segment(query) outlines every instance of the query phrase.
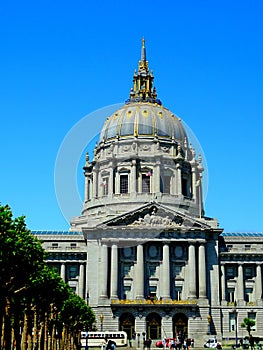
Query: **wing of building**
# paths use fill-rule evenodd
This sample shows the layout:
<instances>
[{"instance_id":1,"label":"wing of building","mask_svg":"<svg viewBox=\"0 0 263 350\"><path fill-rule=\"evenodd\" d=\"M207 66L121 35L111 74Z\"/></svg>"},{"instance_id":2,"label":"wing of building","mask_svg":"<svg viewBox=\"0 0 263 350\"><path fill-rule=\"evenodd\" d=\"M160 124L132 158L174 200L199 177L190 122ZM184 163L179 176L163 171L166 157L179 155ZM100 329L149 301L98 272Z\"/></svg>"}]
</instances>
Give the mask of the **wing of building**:
<instances>
[{"instance_id":1,"label":"wing of building","mask_svg":"<svg viewBox=\"0 0 263 350\"><path fill-rule=\"evenodd\" d=\"M85 198L81 215L72 219L70 231L66 232L34 232L42 241L49 255L48 261L80 296L85 298L96 314L98 330L125 330L130 338L136 333L137 341L141 342L143 338L160 339L164 337L194 338L197 345L202 345L210 333L220 339L232 339L241 334L241 322L246 316L257 320L254 335L259 335L263 325L262 282L263 234L227 234L219 227L216 219L205 216L202 195L202 179L203 169L201 157L196 155L181 120L165 107L157 97L153 75L148 66L145 45L143 39L138 69L134 73L132 86L129 97L123 106L111 115L107 116L94 152L94 160L87 155L84 168L85 182Z\"/></svg>"}]
</instances>

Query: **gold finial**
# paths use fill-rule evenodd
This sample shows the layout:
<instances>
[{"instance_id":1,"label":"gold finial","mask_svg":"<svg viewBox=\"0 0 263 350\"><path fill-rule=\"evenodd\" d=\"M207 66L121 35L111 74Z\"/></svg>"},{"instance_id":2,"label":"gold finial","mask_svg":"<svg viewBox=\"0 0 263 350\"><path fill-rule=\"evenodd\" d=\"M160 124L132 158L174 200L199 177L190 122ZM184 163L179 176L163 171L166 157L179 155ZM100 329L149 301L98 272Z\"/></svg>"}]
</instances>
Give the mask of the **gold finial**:
<instances>
[{"instance_id":1,"label":"gold finial","mask_svg":"<svg viewBox=\"0 0 263 350\"><path fill-rule=\"evenodd\" d=\"M145 40L143 36L142 41L142 48L145 48Z\"/></svg>"}]
</instances>

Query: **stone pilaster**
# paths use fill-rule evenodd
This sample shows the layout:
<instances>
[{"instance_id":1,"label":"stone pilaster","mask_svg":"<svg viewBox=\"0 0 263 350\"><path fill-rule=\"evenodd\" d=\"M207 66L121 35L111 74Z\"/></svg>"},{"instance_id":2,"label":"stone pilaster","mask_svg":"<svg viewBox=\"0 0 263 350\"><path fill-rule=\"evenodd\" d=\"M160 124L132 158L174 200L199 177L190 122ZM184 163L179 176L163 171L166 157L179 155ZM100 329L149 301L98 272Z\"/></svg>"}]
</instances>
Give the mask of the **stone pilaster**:
<instances>
[{"instance_id":1,"label":"stone pilaster","mask_svg":"<svg viewBox=\"0 0 263 350\"><path fill-rule=\"evenodd\" d=\"M169 244L167 243L166 242L163 246L163 262L162 281L162 297L165 298L170 298L170 261Z\"/></svg>"},{"instance_id":2,"label":"stone pilaster","mask_svg":"<svg viewBox=\"0 0 263 350\"><path fill-rule=\"evenodd\" d=\"M118 298L118 248L116 244L113 244L111 248L111 271L110 296L112 298Z\"/></svg>"},{"instance_id":3,"label":"stone pilaster","mask_svg":"<svg viewBox=\"0 0 263 350\"><path fill-rule=\"evenodd\" d=\"M100 270L101 280L100 284L101 288L100 297L103 298L108 298L107 293L108 275L108 249L107 245L103 244L102 243L101 250L101 257Z\"/></svg>"},{"instance_id":4,"label":"stone pilaster","mask_svg":"<svg viewBox=\"0 0 263 350\"><path fill-rule=\"evenodd\" d=\"M196 298L196 271L195 252L195 245L194 243L190 243L189 246L188 254L189 258L189 268L188 272L189 282L189 298Z\"/></svg>"},{"instance_id":5,"label":"stone pilaster","mask_svg":"<svg viewBox=\"0 0 263 350\"><path fill-rule=\"evenodd\" d=\"M143 245L141 244L140 243L137 247L137 255L136 274L136 299L143 299L144 297L144 258Z\"/></svg>"},{"instance_id":6,"label":"stone pilaster","mask_svg":"<svg viewBox=\"0 0 263 350\"><path fill-rule=\"evenodd\" d=\"M206 263L205 250L205 246L204 244L200 244L199 247L199 298L205 298L207 297L206 288Z\"/></svg>"}]
</instances>

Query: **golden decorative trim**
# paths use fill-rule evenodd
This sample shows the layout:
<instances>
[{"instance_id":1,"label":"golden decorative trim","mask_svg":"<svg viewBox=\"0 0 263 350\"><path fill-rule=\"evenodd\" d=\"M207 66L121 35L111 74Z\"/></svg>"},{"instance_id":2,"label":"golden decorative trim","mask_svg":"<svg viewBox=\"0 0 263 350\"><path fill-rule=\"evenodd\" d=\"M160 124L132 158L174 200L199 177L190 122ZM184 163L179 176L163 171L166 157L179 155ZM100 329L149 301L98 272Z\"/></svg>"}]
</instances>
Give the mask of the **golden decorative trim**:
<instances>
[{"instance_id":1,"label":"golden decorative trim","mask_svg":"<svg viewBox=\"0 0 263 350\"><path fill-rule=\"evenodd\" d=\"M111 302L111 304L120 305L134 305L138 304L143 305L167 305L165 304L174 305L186 305L197 304L197 302L195 299L191 300L172 300L168 299L158 300L138 299L133 300L125 299L127 300L116 299L112 299Z\"/></svg>"}]
</instances>

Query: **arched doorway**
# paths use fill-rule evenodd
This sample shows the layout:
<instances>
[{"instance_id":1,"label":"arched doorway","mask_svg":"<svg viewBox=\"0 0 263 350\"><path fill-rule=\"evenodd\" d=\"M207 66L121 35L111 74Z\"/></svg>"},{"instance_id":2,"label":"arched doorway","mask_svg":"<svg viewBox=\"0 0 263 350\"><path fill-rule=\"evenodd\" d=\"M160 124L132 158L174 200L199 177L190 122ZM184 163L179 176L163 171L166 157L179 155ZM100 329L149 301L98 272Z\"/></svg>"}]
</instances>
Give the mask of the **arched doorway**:
<instances>
[{"instance_id":1,"label":"arched doorway","mask_svg":"<svg viewBox=\"0 0 263 350\"><path fill-rule=\"evenodd\" d=\"M161 339L161 317L159 314L155 313L152 313L147 316L146 321L147 337L149 337L152 339Z\"/></svg>"},{"instance_id":2,"label":"arched doorway","mask_svg":"<svg viewBox=\"0 0 263 350\"><path fill-rule=\"evenodd\" d=\"M134 332L135 328L135 320L134 316L130 313L125 313L121 315L119 321L119 328L121 331L125 331L127 333L128 339L132 339L132 336Z\"/></svg>"},{"instance_id":3,"label":"arched doorway","mask_svg":"<svg viewBox=\"0 0 263 350\"><path fill-rule=\"evenodd\" d=\"M179 313L175 315L173 319L173 336L176 337L178 337L177 336L183 340L184 339L188 337L188 319L186 315L182 313Z\"/></svg>"}]
</instances>

